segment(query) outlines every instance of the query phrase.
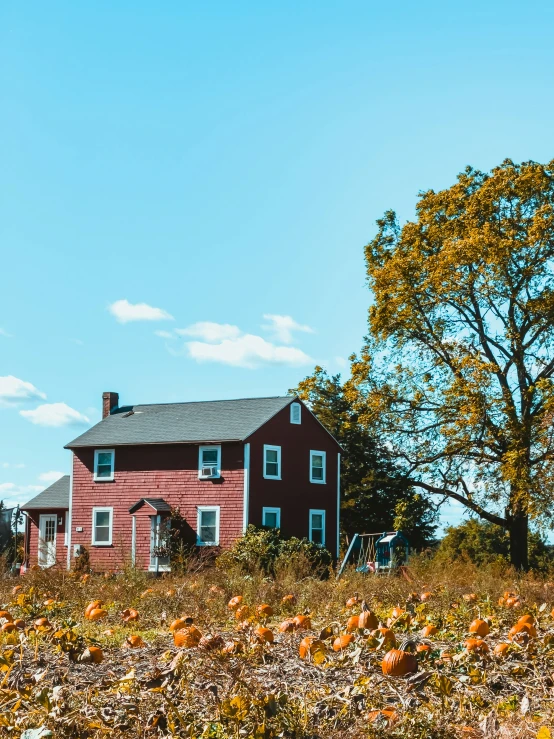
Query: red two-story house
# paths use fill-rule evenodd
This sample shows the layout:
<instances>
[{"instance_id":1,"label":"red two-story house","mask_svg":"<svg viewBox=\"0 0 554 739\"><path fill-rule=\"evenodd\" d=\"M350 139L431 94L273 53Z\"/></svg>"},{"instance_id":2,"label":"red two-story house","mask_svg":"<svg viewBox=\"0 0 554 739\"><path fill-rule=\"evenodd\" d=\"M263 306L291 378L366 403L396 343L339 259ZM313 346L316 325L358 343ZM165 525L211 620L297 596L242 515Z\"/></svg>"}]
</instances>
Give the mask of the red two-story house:
<instances>
[{"instance_id":1,"label":"red two-story house","mask_svg":"<svg viewBox=\"0 0 554 739\"><path fill-rule=\"evenodd\" d=\"M103 420L65 446L73 452L71 479L64 478L22 508L27 512L27 562L47 566L57 563L67 567L83 546L89 553L91 567L96 570L119 569L125 561L150 570L170 569L170 563L160 555L160 534L169 523L172 509L179 509L188 531L187 542L204 547L229 547L251 523L279 528L285 536L307 537L337 554L340 498L340 446L300 399L291 396L200 402L120 406L118 393L103 393ZM66 489L67 515L61 500Z\"/></svg>"}]
</instances>

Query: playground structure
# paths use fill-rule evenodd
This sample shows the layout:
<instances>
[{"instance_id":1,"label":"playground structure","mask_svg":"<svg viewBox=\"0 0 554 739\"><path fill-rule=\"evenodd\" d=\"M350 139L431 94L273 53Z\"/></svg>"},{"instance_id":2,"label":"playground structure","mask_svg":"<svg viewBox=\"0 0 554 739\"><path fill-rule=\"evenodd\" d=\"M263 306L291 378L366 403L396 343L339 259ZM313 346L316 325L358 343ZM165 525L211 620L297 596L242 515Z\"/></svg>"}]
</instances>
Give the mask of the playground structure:
<instances>
[{"instance_id":1,"label":"playground structure","mask_svg":"<svg viewBox=\"0 0 554 739\"><path fill-rule=\"evenodd\" d=\"M356 571L371 574L383 575L396 571L407 563L409 552L409 543L401 531L367 534L354 534L347 551L338 571L337 578L341 576L347 565L354 565Z\"/></svg>"}]
</instances>

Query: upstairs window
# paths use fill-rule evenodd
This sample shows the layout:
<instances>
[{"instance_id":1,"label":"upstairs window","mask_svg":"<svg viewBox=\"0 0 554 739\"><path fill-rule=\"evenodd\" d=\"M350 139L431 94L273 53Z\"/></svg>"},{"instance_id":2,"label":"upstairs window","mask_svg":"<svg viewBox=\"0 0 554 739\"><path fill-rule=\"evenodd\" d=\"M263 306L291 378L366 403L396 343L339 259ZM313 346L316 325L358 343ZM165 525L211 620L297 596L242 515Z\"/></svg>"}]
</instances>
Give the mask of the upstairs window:
<instances>
[{"instance_id":1,"label":"upstairs window","mask_svg":"<svg viewBox=\"0 0 554 739\"><path fill-rule=\"evenodd\" d=\"M219 478L221 475L221 446L217 445L212 445L208 446L199 446L199 479L210 479Z\"/></svg>"},{"instance_id":2,"label":"upstairs window","mask_svg":"<svg viewBox=\"0 0 554 739\"><path fill-rule=\"evenodd\" d=\"M115 451L112 449L104 449L102 450L95 450L94 455L94 481L112 481L114 478Z\"/></svg>"},{"instance_id":3,"label":"upstairs window","mask_svg":"<svg viewBox=\"0 0 554 739\"><path fill-rule=\"evenodd\" d=\"M293 424L297 424L297 425L301 424L301 407L300 403L294 403L290 404L290 423Z\"/></svg>"},{"instance_id":4,"label":"upstairs window","mask_svg":"<svg viewBox=\"0 0 554 739\"><path fill-rule=\"evenodd\" d=\"M281 446L264 445L264 462L263 475L265 479L272 479L281 480Z\"/></svg>"},{"instance_id":5,"label":"upstairs window","mask_svg":"<svg viewBox=\"0 0 554 739\"><path fill-rule=\"evenodd\" d=\"M219 530L220 506L198 506L197 529L197 546L219 546Z\"/></svg>"},{"instance_id":6,"label":"upstairs window","mask_svg":"<svg viewBox=\"0 0 554 739\"><path fill-rule=\"evenodd\" d=\"M310 450L310 482L313 483L326 484L326 454L325 452Z\"/></svg>"},{"instance_id":7,"label":"upstairs window","mask_svg":"<svg viewBox=\"0 0 554 739\"><path fill-rule=\"evenodd\" d=\"M325 546L325 510L309 510L309 540L321 546Z\"/></svg>"},{"instance_id":8,"label":"upstairs window","mask_svg":"<svg viewBox=\"0 0 554 739\"><path fill-rule=\"evenodd\" d=\"M92 510L93 519L92 524L92 545L99 546L110 546L112 543L112 531L113 511L113 507L94 507Z\"/></svg>"},{"instance_id":9,"label":"upstairs window","mask_svg":"<svg viewBox=\"0 0 554 739\"><path fill-rule=\"evenodd\" d=\"M269 528L278 529L280 528L280 520L281 510L280 508L264 507L262 513L262 525Z\"/></svg>"}]
</instances>

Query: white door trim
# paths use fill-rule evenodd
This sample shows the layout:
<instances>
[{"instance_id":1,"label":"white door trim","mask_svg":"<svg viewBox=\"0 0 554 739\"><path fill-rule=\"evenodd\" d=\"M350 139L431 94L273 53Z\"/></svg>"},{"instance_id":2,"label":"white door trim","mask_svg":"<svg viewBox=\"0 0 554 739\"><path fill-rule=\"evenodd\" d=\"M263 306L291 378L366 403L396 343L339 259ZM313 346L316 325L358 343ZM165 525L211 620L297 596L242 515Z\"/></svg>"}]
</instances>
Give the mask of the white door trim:
<instances>
[{"instance_id":1,"label":"white door trim","mask_svg":"<svg viewBox=\"0 0 554 739\"><path fill-rule=\"evenodd\" d=\"M57 514L39 514L39 521L38 550L38 562L39 566L44 568L52 566L56 564L57 523ZM47 527L49 536L53 533L53 539L48 542L44 541L47 535ZM47 525L53 523L53 527Z\"/></svg>"}]
</instances>

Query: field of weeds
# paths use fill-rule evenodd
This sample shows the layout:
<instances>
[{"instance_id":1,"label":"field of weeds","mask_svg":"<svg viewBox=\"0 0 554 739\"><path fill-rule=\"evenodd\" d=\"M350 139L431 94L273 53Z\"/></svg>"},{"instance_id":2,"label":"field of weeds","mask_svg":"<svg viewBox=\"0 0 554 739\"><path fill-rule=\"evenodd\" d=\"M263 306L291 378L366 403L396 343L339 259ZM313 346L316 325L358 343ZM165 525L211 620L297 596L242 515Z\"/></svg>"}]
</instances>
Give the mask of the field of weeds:
<instances>
[{"instance_id":1,"label":"field of weeds","mask_svg":"<svg viewBox=\"0 0 554 739\"><path fill-rule=\"evenodd\" d=\"M554 713L554 583L460 563L441 570L427 562L415 562L410 569L411 578L363 576L350 572L340 579L318 580L298 571L281 572L274 578L208 568L182 576L153 579L132 570L110 577L38 572L0 582L0 681L0 735L8 737L114 737L211 737L406 737L421 738L550 737Z\"/></svg>"}]
</instances>

